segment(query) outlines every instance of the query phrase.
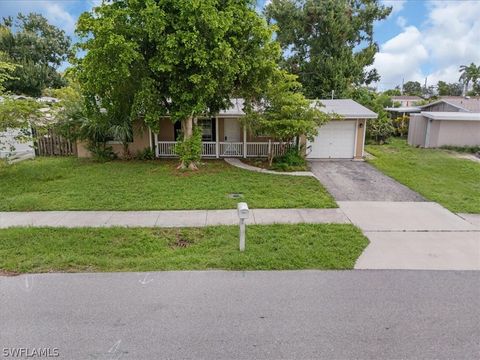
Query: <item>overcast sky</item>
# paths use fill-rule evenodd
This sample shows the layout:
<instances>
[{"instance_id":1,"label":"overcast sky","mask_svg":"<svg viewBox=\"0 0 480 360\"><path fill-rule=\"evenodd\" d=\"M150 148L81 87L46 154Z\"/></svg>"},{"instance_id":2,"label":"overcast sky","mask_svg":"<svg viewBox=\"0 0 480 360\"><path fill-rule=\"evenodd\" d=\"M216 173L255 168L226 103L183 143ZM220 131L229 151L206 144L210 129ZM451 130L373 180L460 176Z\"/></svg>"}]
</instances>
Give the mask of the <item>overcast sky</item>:
<instances>
[{"instance_id":1,"label":"overcast sky","mask_svg":"<svg viewBox=\"0 0 480 360\"><path fill-rule=\"evenodd\" d=\"M453 1L443 0L438 1L404 0L384 0L385 5L393 6L393 11L387 20L378 23L375 27L375 38L380 46L380 51L376 56L375 65L381 76L379 89L391 88L402 83L402 79L419 81L423 84L426 76L428 85L435 85L439 79L450 82L457 81L459 76L458 69L460 65L474 62L480 66L480 0ZM101 1L99 0L0 0L0 16L15 15L19 12L27 13L32 11L41 13L54 24L65 30L69 35L73 35L76 20L80 14ZM258 0L259 9L263 7L265 0Z\"/></svg>"}]
</instances>

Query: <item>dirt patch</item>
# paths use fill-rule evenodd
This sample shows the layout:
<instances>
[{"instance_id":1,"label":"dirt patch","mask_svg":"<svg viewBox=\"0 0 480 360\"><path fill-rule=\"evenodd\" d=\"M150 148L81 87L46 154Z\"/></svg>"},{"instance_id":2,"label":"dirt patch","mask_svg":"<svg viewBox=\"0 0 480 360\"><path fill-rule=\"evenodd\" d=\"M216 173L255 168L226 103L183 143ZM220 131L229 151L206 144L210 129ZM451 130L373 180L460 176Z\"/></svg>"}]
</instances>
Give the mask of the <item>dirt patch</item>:
<instances>
[{"instance_id":1,"label":"dirt patch","mask_svg":"<svg viewBox=\"0 0 480 360\"><path fill-rule=\"evenodd\" d=\"M18 272L12 271L1 269L0 270L0 276L11 277L20 275L20 273Z\"/></svg>"}]
</instances>

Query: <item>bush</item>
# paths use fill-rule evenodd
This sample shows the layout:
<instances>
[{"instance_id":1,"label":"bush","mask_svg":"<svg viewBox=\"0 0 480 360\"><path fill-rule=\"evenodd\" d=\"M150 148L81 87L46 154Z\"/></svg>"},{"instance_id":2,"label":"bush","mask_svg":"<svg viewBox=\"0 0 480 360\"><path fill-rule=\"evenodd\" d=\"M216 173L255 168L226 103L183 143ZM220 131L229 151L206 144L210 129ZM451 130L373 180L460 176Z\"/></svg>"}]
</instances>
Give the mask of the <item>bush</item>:
<instances>
[{"instance_id":1,"label":"bush","mask_svg":"<svg viewBox=\"0 0 480 360\"><path fill-rule=\"evenodd\" d=\"M392 120L386 116L379 116L379 118L375 119L368 120L367 123L366 134L368 139L378 144L382 144L386 142L393 134L395 129L392 124Z\"/></svg>"},{"instance_id":2,"label":"bush","mask_svg":"<svg viewBox=\"0 0 480 360\"><path fill-rule=\"evenodd\" d=\"M185 139L181 136L175 147L175 154L179 156L181 163L181 167L184 168L190 167L196 168L196 164L200 162L202 150L202 136L201 127L195 126L193 130L193 134L189 139Z\"/></svg>"},{"instance_id":3,"label":"bush","mask_svg":"<svg viewBox=\"0 0 480 360\"><path fill-rule=\"evenodd\" d=\"M303 155L303 149L299 149L296 147L291 147L286 151L284 155L275 157L272 165L272 169L284 171L298 171L306 169L306 161Z\"/></svg>"},{"instance_id":4,"label":"bush","mask_svg":"<svg viewBox=\"0 0 480 360\"><path fill-rule=\"evenodd\" d=\"M154 160L155 158L155 152L153 148L148 147L143 150L138 152L136 156L136 159L139 160Z\"/></svg>"},{"instance_id":5,"label":"bush","mask_svg":"<svg viewBox=\"0 0 480 360\"><path fill-rule=\"evenodd\" d=\"M113 150L113 148L109 146L105 146L102 144L94 144L89 146L88 145L88 150L92 153L92 157L95 161L104 162L110 161L116 159L116 155Z\"/></svg>"}]
</instances>

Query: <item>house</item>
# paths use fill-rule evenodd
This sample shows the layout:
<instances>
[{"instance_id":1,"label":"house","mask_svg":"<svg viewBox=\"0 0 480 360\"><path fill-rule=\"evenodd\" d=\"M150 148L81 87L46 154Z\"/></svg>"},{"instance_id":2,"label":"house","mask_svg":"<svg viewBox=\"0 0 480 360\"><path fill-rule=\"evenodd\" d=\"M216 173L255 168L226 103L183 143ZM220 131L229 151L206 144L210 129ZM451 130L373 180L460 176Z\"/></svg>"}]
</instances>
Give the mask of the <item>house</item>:
<instances>
[{"instance_id":1,"label":"house","mask_svg":"<svg viewBox=\"0 0 480 360\"><path fill-rule=\"evenodd\" d=\"M429 104L419 107L419 113L411 113L408 136L408 142L410 145L423 147L438 147L446 145L459 146L475 146L480 145L480 98L448 97L444 97L439 100Z\"/></svg>"},{"instance_id":2,"label":"house","mask_svg":"<svg viewBox=\"0 0 480 360\"><path fill-rule=\"evenodd\" d=\"M419 102L423 100L421 97L417 96L412 96L401 95L397 96L392 96L391 99L394 104L400 104L400 107L409 107L416 106L418 102Z\"/></svg>"},{"instance_id":3,"label":"house","mask_svg":"<svg viewBox=\"0 0 480 360\"><path fill-rule=\"evenodd\" d=\"M249 157L266 157L272 148L274 154L280 154L283 148L281 144L265 136L252 134L242 123L241 119L245 116L242 99L233 99L231 106L212 117L199 118L198 123L202 128L202 158ZM366 119L375 119L378 115L352 100L343 99L341 100L319 100L324 106L319 110L338 115L341 119L331 121L320 128L317 136L311 141L301 140L306 146L306 156L310 159L335 158L354 159L361 159L363 155ZM156 158L175 157L174 149L181 127L179 122L174 123L168 118L161 118L159 122L159 132L154 132L140 122L133 123L133 141L129 147L131 152L135 153L149 147L155 149ZM78 157L89 157L90 155L84 144L77 143ZM122 145L118 142L109 142L116 154L122 155Z\"/></svg>"},{"instance_id":4,"label":"house","mask_svg":"<svg viewBox=\"0 0 480 360\"><path fill-rule=\"evenodd\" d=\"M480 145L480 112L433 112L423 111L419 114L411 114L410 119L408 138L408 144L427 148L434 147L439 147L447 145L458 146L476 146Z\"/></svg>"}]
</instances>

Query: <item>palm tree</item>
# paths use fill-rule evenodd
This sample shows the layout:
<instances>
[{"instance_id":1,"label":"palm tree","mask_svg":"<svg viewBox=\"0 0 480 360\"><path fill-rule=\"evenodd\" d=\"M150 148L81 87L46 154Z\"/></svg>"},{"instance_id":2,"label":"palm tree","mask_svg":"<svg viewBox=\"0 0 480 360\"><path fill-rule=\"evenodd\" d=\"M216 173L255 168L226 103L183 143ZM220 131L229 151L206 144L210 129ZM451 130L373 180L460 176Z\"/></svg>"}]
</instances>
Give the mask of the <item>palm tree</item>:
<instances>
[{"instance_id":1,"label":"palm tree","mask_svg":"<svg viewBox=\"0 0 480 360\"><path fill-rule=\"evenodd\" d=\"M459 79L464 85L464 94L465 96L468 90L469 84L471 82L475 85L480 78L480 66L476 66L473 62L469 65L461 65L459 71L461 75Z\"/></svg>"}]
</instances>

